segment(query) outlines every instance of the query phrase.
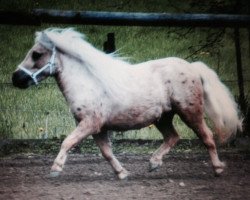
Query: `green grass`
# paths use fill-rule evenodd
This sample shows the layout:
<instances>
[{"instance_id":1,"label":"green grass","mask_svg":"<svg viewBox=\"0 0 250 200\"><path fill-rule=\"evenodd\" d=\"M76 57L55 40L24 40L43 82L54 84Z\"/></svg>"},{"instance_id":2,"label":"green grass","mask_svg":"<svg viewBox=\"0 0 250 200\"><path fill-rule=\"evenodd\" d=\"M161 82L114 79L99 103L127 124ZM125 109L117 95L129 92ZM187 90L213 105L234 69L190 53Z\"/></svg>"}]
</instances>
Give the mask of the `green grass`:
<instances>
[{"instance_id":1,"label":"green grass","mask_svg":"<svg viewBox=\"0 0 250 200\"><path fill-rule=\"evenodd\" d=\"M62 95L58 89L53 79L46 80L44 84L24 90L15 89L12 85L3 83L11 83L11 74L19 63L23 60L26 53L32 46L35 32L56 25L47 25L39 27L23 26L10 26L0 25L0 116L0 138L41 138L47 133L50 138L64 136L74 129L75 125L74 120L70 112ZM208 35L216 34L222 29L213 29L201 28L191 29L187 28L151 27L121 27L99 26L79 26L74 26L85 34L88 40L97 48L102 49L103 44L106 39L106 34L114 31L116 40L116 47L120 55L129 59L130 63L136 63L159 58L173 56L184 58L193 55L187 59L190 61L200 60L206 63L217 71L222 80L226 81L225 83L236 96L238 95L238 88L237 83L235 53L233 37L233 30L227 29L220 40L213 46L205 48L193 54L201 45L206 44ZM85 4L75 1L68 3L68 1L24 1L19 1L20 6L10 6L17 4L17 1L8 1L8 3L1 3L3 9L7 9L15 7L21 10L28 10L34 8L72 9L83 10L127 11L164 12L181 12L170 5L171 1L165 1L161 0L153 1L139 1L136 4L131 1L86 1ZM129 138L154 139L161 139L160 133L154 128L147 128L137 131L130 131L122 136L116 132L117 137ZM244 74L244 78L250 80L249 59L249 52L247 40L249 33L245 30L241 30L242 48L242 57ZM176 117L174 123L183 138L195 138L194 134ZM182 1L181 6L182 10L190 9L190 5ZM250 95L250 84L246 82L245 87L246 94ZM60 27L69 27L66 25L60 25ZM192 10L196 11L197 7Z\"/></svg>"}]
</instances>

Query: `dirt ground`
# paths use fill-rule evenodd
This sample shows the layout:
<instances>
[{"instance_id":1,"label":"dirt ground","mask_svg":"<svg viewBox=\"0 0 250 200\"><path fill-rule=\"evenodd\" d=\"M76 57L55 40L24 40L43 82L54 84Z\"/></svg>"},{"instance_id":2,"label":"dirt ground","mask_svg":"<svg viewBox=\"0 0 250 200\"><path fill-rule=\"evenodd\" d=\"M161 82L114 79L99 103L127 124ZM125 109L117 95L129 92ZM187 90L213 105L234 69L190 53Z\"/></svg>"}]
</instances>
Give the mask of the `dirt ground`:
<instances>
[{"instance_id":1,"label":"dirt ground","mask_svg":"<svg viewBox=\"0 0 250 200\"><path fill-rule=\"evenodd\" d=\"M130 155L128 154L118 155L118 158L131 173L129 179L121 181L117 179L107 162L100 155L89 155L71 154L68 159L65 169L61 176L56 178L51 178L48 176L49 170L55 156L29 155L14 155L0 159L0 198L5 200L12 199L31 200L36 199L61 199L87 199L152 199L228 199L250 199L250 154L245 153L227 152L220 152L221 159L227 163L227 168L222 177L214 177L208 156L204 153L173 153L166 156L162 168L156 172L148 172L148 161L151 155Z\"/></svg>"}]
</instances>

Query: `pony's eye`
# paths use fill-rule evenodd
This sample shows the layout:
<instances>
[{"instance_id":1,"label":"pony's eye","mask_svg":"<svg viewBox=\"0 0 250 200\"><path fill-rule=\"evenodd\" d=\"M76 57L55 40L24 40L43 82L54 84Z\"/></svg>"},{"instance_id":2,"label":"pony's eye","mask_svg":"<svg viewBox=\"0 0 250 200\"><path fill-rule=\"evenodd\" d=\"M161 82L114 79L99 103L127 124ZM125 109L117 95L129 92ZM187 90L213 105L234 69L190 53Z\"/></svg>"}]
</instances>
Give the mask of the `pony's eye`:
<instances>
[{"instance_id":1,"label":"pony's eye","mask_svg":"<svg viewBox=\"0 0 250 200\"><path fill-rule=\"evenodd\" d=\"M36 51L35 50L32 54L32 58L35 62L36 61L41 58L41 57L43 54Z\"/></svg>"}]
</instances>

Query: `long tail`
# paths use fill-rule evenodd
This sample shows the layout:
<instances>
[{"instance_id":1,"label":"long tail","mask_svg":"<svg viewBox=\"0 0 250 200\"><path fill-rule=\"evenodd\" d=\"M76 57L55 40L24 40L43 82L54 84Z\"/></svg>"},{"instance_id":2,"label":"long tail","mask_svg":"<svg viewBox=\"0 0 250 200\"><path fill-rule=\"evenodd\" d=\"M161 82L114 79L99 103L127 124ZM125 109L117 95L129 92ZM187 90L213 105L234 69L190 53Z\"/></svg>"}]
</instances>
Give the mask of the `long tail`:
<instances>
[{"instance_id":1,"label":"long tail","mask_svg":"<svg viewBox=\"0 0 250 200\"><path fill-rule=\"evenodd\" d=\"M214 124L215 128L215 132L217 133L219 138L221 142L226 142L230 138L236 134L237 130L242 131L242 119L238 113L238 107L232 95L228 89L219 79L216 73L211 69L201 62L195 62L191 64L200 75L202 79L203 83L204 92L205 108L206 113L211 120Z\"/></svg>"}]
</instances>

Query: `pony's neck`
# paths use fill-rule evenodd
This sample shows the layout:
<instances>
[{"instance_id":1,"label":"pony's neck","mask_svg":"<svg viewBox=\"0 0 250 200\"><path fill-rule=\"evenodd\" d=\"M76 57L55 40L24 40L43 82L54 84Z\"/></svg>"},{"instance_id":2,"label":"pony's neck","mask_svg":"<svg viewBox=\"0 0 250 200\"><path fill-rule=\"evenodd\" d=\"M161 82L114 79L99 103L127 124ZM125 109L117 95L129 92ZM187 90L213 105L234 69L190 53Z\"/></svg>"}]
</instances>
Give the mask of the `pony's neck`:
<instances>
[{"instance_id":1,"label":"pony's neck","mask_svg":"<svg viewBox=\"0 0 250 200\"><path fill-rule=\"evenodd\" d=\"M83 40L82 41L78 47L78 51L76 52L74 47L74 52L71 52L74 57L77 58L83 62L84 67L85 67L91 72L93 76L95 76L100 79L105 78L105 76L107 76L112 79L114 79L117 77L117 73L121 73L125 71L129 71L131 66L129 63L123 61L118 58L116 58L110 54L108 55L101 51L97 49L87 42Z\"/></svg>"},{"instance_id":2,"label":"pony's neck","mask_svg":"<svg viewBox=\"0 0 250 200\"><path fill-rule=\"evenodd\" d=\"M71 102L71 99L78 98L82 99L90 98L93 94L96 98L93 100L95 100L104 93L106 93L108 97L116 101L122 102L126 98L127 94L130 90L129 86L131 86L131 80L132 76L129 76L131 68L129 64L117 61L113 58L93 48L86 49L88 53L82 57L78 57L62 53L58 55L59 60L58 63L58 71L55 77L60 88L68 102ZM90 56L95 54L95 56L93 57Z\"/></svg>"},{"instance_id":3,"label":"pony's neck","mask_svg":"<svg viewBox=\"0 0 250 200\"><path fill-rule=\"evenodd\" d=\"M133 68L130 64L118 59L113 57L112 55L108 55L95 48L84 40L77 44L74 45L70 44L62 50L73 58L83 67L85 71L89 72L89 76L97 82L110 96L120 101L126 96L126 92L130 92L129 86L131 86L133 82L133 77L132 73ZM72 71L74 66L63 63L64 67L72 67ZM74 75L78 76L77 74Z\"/></svg>"},{"instance_id":4,"label":"pony's neck","mask_svg":"<svg viewBox=\"0 0 250 200\"><path fill-rule=\"evenodd\" d=\"M49 41L60 51L64 54L65 58L68 56L68 60L64 58L62 65L64 69L62 70L67 70L71 76L75 76L70 79L72 83L79 87L75 82L74 79L78 80L81 78L87 79L80 82L82 83L89 81L95 81L96 85L106 91L109 96L115 98L120 101L124 99L132 86L134 82L134 73L133 75L134 68L130 64L112 56L113 55L107 55L101 51L93 47L92 45L85 41L83 35L72 30L73 29L69 29L64 31L52 30L48 30L46 33ZM64 78L68 79L68 73L63 73ZM42 37L38 37L37 40L42 40ZM76 65L72 65L73 62ZM84 78L82 74L84 74ZM79 69L82 68L83 70Z\"/></svg>"}]
</instances>

